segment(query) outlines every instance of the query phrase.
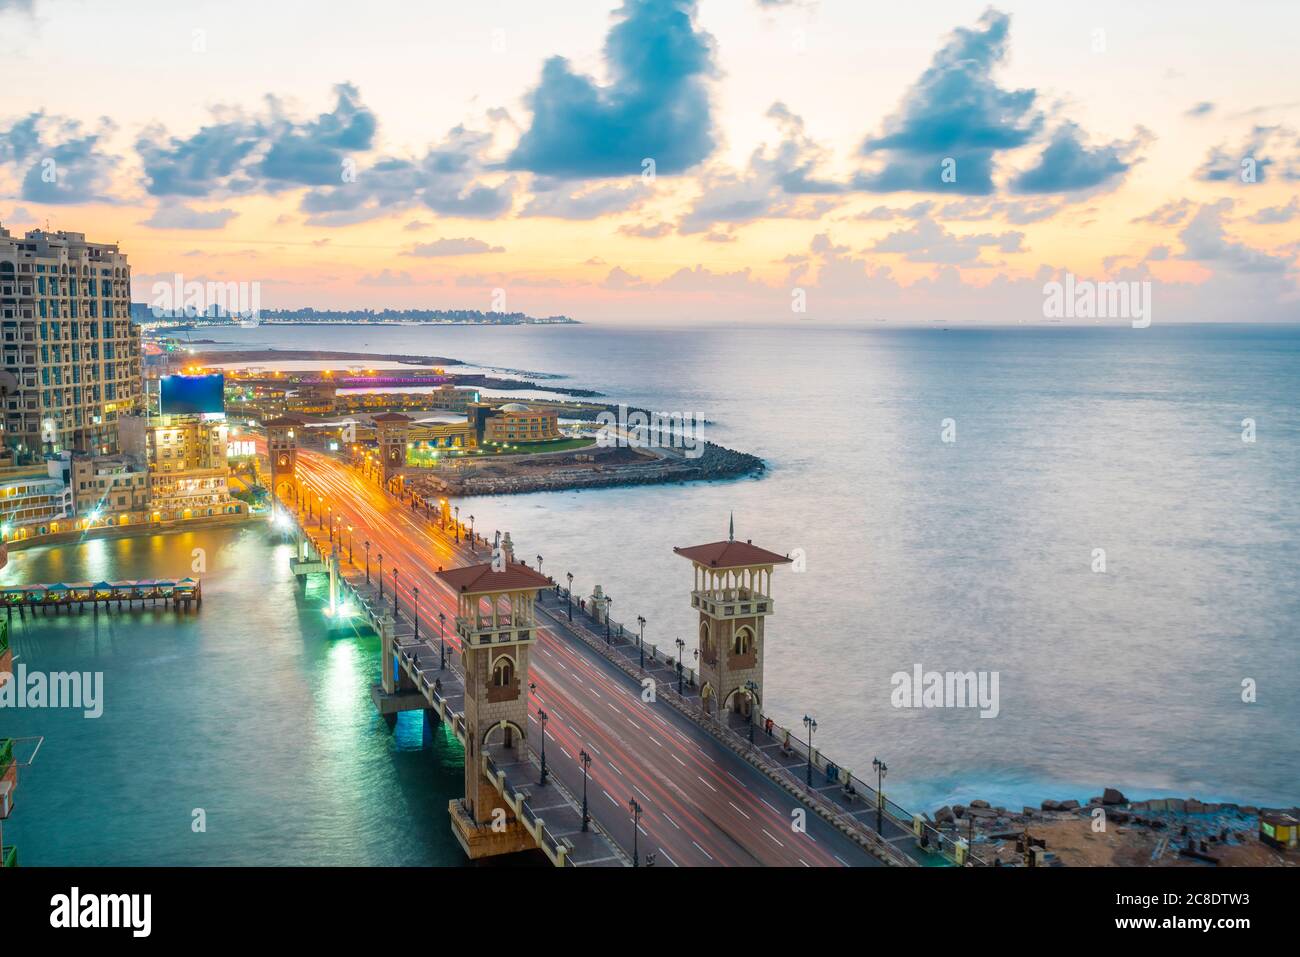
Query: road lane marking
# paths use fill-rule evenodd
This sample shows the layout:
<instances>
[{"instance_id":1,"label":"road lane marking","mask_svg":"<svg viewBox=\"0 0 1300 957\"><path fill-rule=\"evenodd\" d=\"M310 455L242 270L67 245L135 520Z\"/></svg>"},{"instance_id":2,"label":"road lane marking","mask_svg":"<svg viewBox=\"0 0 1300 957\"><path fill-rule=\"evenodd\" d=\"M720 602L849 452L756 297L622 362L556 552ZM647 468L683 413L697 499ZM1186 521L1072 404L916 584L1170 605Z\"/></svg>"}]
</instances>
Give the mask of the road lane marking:
<instances>
[{"instance_id":1,"label":"road lane marking","mask_svg":"<svg viewBox=\"0 0 1300 957\"><path fill-rule=\"evenodd\" d=\"M671 756L680 764L684 767L686 767L685 763L681 759L674 754Z\"/></svg>"},{"instance_id":2,"label":"road lane marking","mask_svg":"<svg viewBox=\"0 0 1300 957\"><path fill-rule=\"evenodd\" d=\"M697 775L697 779L699 780L716 793L719 790L701 777L702 776Z\"/></svg>"},{"instance_id":3,"label":"road lane marking","mask_svg":"<svg viewBox=\"0 0 1300 957\"><path fill-rule=\"evenodd\" d=\"M715 860L698 842L692 841L692 844L699 850L711 861Z\"/></svg>"},{"instance_id":4,"label":"road lane marking","mask_svg":"<svg viewBox=\"0 0 1300 957\"><path fill-rule=\"evenodd\" d=\"M784 847L785 845L772 835L766 828L762 828L764 834L768 835L767 836L781 847Z\"/></svg>"},{"instance_id":5,"label":"road lane marking","mask_svg":"<svg viewBox=\"0 0 1300 957\"><path fill-rule=\"evenodd\" d=\"M677 867L677 864L665 850L661 847L659 847L658 850L660 854L667 859L672 866Z\"/></svg>"},{"instance_id":6,"label":"road lane marking","mask_svg":"<svg viewBox=\"0 0 1300 957\"><path fill-rule=\"evenodd\" d=\"M748 820L751 817L740 808L732 802L728 802L732 807L740 813Z\"/></svg>"},{"instance_id":7,"label":"road lane marking","mask_svg":"<svg viewBox=\"0 0 1300 957\"><path fill-rule=\"evenodd\" d=\"M665 813L661 812L662 816L674 827L679 830L681 829L679 825L677 825L675 821Z\"/></svg>"}]
</instances>

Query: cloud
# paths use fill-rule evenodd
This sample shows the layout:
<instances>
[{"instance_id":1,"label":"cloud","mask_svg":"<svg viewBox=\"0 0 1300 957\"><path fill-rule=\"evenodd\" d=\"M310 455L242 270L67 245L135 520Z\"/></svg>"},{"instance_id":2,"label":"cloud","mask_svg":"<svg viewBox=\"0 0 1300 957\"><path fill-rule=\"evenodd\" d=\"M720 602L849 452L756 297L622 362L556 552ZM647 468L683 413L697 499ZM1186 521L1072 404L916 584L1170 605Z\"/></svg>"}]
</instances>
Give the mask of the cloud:
<instances>
[{"instance_id":1,"label":"cloud","mask_svg":"<svg viewBox=\"0 0 1300 957\"><path fill-rule=\"evenodd\" d=\"M774 148L764 144L752 151L746 170L712 169L700 177L700 193L691 208L680 220L678 229L683 235L709 231L718 224L736 225L766 218L818 218L835 205L836 201L827 199L807 200L802 197L845 192L845 186L818 175L817 170L824 161L824 151L806 134L802 119L778 101L767 112L767 117L775 121L782 137Z\"/></svg>"},{"instance_id":2,"label":"cloud","mask_svg":"<svg viewBox=\"0 0 1300 957\"><path fill-rule=\"evenodd\" d=\"M319 186L342 181L352 153L370 151L377 124L373 113L361 103L358 88L346 83L334 86L335 105L332 110L300 123L289 116L279 98L267 96L268 108L262 115L252 116L227 109L215 110L214 122L188 137L168 137L163 127L149 127L135 142L145 171L145 189L153 196L207 197L211 195L277 191L295 186Z\"/></svg>"},{"instance_id":3,"label":"cloud","mask_svg":"<svg viewBox=\"0 0 1300 957\"><path fill-rule=\"evenodd\" d=\"M472 255L505 252L504 247L491 245L484 241L470 237L463 238L441 238L432 242L415 245L411 250L402 254L419 257L439 257Z\"/></svg>"},{"instance_id":4,"label":"cloud","mask_svg":"<svg viewBox=\"0 0 1300 957\"><path fill-rule=\"evenodd\" d=\"M1293 181L1300 180L1300 141L1294 131L1285 127L1256 125L1236 151L1230 151L1222 144L1211 149L1195 174L1198 179L1207 182L1235 182L1244 184L1261 183L1273 175L1272 168L1276 167L1277 174L1282 180Z\"/></svg>"},{"instance_id":5,"label":"cloud","mask_svg":"<svg viewBox=\"0 0 1300 957\"><path fill-rule=\"evenodd\" d=\"M854 181L859 188L874 191L950 192L980 195L994 192L994 159L997 152L1018 148L1030 142L1042 129L1043 117L1035 107L1036 93L1033 89L1008 90L998 85L992 73L1007 57L1010 17L991 8L982 15L975 29L957 28L909 90L897 112L886 120L882 134L865 139L860 152L882 161L872 170L859 172ZM955 182L944 182L941 176L944 159L955 159Z\"/></svg>"},{"instance_id":6,"label":"cloud","mask_svg":"<svg viewBox=\"0 0 1300 957\"><path fill-rule=\"evenodd\" d=\"M1288 272L1292 266L1287 258L1272 255L1228 238L1223 222L1235 204L1232 199L1222 199L1202 206L1178 235L1185 248L1180 258L1226 268L1231 272L1252 274Z\"/></svg>"},{"instance_id":7,"label":"cloud","mask_svg":"<svg viewBox=\"0 0 1300 957\"><path fill-rule=\"evenodd\" d=\"M1199 118L1207 115L1215 109L1215 103L1208 101L1202 101L1195 104L1186 111L1184 115L1188 117L1194 117Z\"/></svg>"},{"instance_id":8,"label":"cloud","mask_svg":"<svg viewBox=\"0 0 1300 957\"><path fill-rule=\"evenodd\" d=\"M621 225L618 229L618 233L635 238L660 238L670 233L673 228L672 224L667 222L659 222L652 224L629 224Z\"/></svg>"},{"instance_id":9,"label":"cloud","mask_svg":"<svg viewBox=\"0 0 1300 957\"><path fill-rule=\"evenodd\" d=\"M657 173L678 173L703 161L715 147L707 79L714 74L712 38L694 26L695 0L625 0L606 39L603 55L609 83L602 87L593 78L573 72L566 58L555 56L545 62L539 84L526 98L533 119L506 162L509 168L564 178L623 176L640 173L643 158L653 158Z\"/></svg>"},{"instance_id":10,"label":"cloud","mask_svg":"<svg viewBox=\"0 0 1300 957\"><path fill-rule=\"evenodd\" d=\"M556 180L544 184L534 183L534 195L519 213L523 217L547 217L574 220L589 220L611 213L625 211L634 207L647 197L647 189L639 183L635 185L600 184L592 188L573 191L566 189Z\"/></svg>"},{"instance_id":11,"label":"cloud","mask_svg":"<svg viewBox=\"0 0 1300 957\"><path fill-rule=\"evenodd\" d=\"M1130 141L1117 141L1093 148L1084 145L1082 130L1070 121L1061 125L1041 153L1035 165L1013 177L1009 186L1014 193L1033 194L1096 191L1107 185L1116 186L1136 161L1134 157L1137 151L1151 136L1141 128Z\"/></svg>"},{"instance_id":12,"label":"cloud","mask_svg":"<svg viewBox=\"0 0 1300 957\"><path fill-rule=\"evenodd\" d=\"M969 221L982 221L1000 218L1012 225L1026 225L1051 219L1065 207L1065 202L1058 200L1007 200L974 197L947 203L940 208L939 217L946 220Z\"/></svg>"},{"instance_id":13,"label":"cloud","mask_svg":"<svg viewBox=\"0 0 1300 957\"><path fill-rule=\"evenodd\" d=\"M1247 218L1251 222L1258 224L1272 225L1288 223L1300 215L1300 197L1293 196L1287 205L1263 208Z\"/></svg>"},{"instance_id":14,"label":"cloud","mask_svg":"<svg viewBox=\"0 0 1300 957\"><path fill-rule=\"evenodd\" d=\"M1133 218L1132 223L1145 223L1167 227L1177 225L1186 219L1196 205L1188 198L1182 198L1175 201L1169 201L1144 216Z\"/></svg>"},{"instance_id":15,"label":"cloud","mask_svg":"<svg viewBox=\"0 0 1300 957\"><path fill-rule=\"evenodd\" d=\"M181 203L166 201L158 205L149 219L142 221L141 225L157 229L208 230L220 229L239 214L235 211L227 208L208 211L195 210Z\"/></svg>"},{"instance_id":16,"label":"cloud","mask_svg":"<svg viewBox=\"0 0 1300 957\"><path fill-rule=\"evenodd\" d=\"M929 217L924 217L909 228L892 232L871 247L871 251L881 253L901 253L907 261L923 263L986 265L979 260L984 248L994 248L1004 253L1021 252L1024 233L1014 231L997 234L986 233L957 236Z\"/></svg>"},{"instance_id":17,"label":"cloud","mask_svg":"<svg viewBox=\"0 0 1300 957\"><path fill-rule=\"evenodd\" d=\"M394 272L386 268L375 274L367 274L357 280L357 284L362 286L387 288L396 287L406 287L429 284L429 280L415 278L407 271Z\"/></svg>"},{"instance_id":18,"label":"cloud","mask_svg":"<svg viewBox=\"0 0 1300 957\"><path fill-rule=\"evenodd\" d=\"M13 164L21 181L19 196L23 200L48 204L61 205L112 201L109 197L112 175L121 160L101 149L101 145L116 129L107 118L101 120L93 132L86 132L79 121L48 116L38 111L17 120L6 130L0 132L0 163Z\"/></svg>"},{"instance_id":19,"label":"cloud","mask_svg":"<svg viewBox=\"0 0 1300 957\"><path fill-rule=\"evenodd\" d=\"M513 176L497 183L484 178L493 139L492 134L458 125L417 159L384 157L357 172L355 181L313 190L304 196L301 206L311 225L340 226L364 221L419 205L447 217L493 219L510 211L517 183Z\"/></svg>"}]
</instances>

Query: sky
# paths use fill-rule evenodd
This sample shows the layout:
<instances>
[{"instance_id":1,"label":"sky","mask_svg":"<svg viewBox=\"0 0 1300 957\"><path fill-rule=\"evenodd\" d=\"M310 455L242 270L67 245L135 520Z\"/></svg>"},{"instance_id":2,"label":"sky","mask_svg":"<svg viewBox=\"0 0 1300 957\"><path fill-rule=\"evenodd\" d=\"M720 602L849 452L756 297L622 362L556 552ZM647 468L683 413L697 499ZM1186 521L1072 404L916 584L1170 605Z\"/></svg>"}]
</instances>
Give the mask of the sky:
<instances>
[{"instance_id":1,"label":"sky","mask_svg":"<svg viewBox=\"0 0 1300 957\"><path fill-rule=\"evenodd\" d=\"M262 307L495 309L621 322L826 320L869 323L1046 323L1060 318L1045 306L1049 283L1133 283L1148 290L1152 321L1300 321L1300 75L1294 48L1300 5L1293 2L1001 2L864 3L859 0L479 0L475 2L288 0L0 0L0 223L15 233L48 225L124 246L140 302L163 280L259 283ZM1066 321L1114 321L1094 313Z\"/></svg>"}]
</instances>

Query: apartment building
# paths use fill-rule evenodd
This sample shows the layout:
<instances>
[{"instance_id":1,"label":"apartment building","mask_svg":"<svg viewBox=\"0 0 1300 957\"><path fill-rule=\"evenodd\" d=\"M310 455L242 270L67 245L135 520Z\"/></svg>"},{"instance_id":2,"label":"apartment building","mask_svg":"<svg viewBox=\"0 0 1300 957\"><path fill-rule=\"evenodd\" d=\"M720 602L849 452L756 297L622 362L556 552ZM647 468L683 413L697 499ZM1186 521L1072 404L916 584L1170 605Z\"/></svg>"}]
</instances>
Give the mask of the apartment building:
<instances>
[{"instance_id":1,"label":"apartment building","mask_svg":"<svg viewBox=\"0 0 1300 957\"><path fill-rule=\"evenodd\" d=\"M239 511L239 503L230 498L228 482L229 472L227 461L228 431L224 420L205 419L200 416L146 416L128 415L118 421L123 451L148 463L150 515L151 521L164 522Z\"/></svg>"},{"instance_id":2,"label":"apartment building","mask_svg":"<svg viewBox=\"0 0 1300 957\"><path fill-rule=\"evenodd\" d=\"M33 465L23 465L0 468L0 537L5 541L19 541L38 535L54 534L72 527L72 520L75 514L73 496L70 486L71 468L70 456L61 456Z\"/></svg>"},{"instance_id":3,"label":"apartment building","mask_svg":"<svg viewBox=\"0 0 1300 957\"><path fill-rule=\"evenodd\" d=\"M139 328L130 321L130 266L117 244L89 243L83 233L31 230L19 239L0 224L0 407L0 435L19 463L35 463L48 454L74 451L90 454L111 454L119 451L116 420L143 408Z\"/></svg>"}]
</instances>

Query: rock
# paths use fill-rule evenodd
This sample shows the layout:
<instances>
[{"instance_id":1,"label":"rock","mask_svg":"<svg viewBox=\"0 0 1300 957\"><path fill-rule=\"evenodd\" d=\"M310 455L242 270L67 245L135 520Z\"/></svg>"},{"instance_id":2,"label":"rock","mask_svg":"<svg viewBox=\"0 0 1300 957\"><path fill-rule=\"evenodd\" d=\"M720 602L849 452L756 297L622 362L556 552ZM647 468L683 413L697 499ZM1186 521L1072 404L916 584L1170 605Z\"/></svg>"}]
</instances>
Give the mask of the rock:
<instances>
[{"instance_id":1,"label":"rock","mask_svg":"<svg viewBox=\"0 0 1300 957\"><path fill-rule=\"evenodd\" d=\"M1045 800L1041 802L1041 810L1046 811L1057 811L1061 809L1060 801L1052 800Z\"/></svg>"},{"instance_id":2,"label":"rock","mask_svg":"<svg viewBox=\"0 0 1300 957\"><path fill-rule=\"evenodd\" d=\"M1258 808L1254 806L1241 806L1241 813L1248 815L1258 815Z\"/></svg>"},{"instance_id":3,"label":"rock","mask_svg":"<svg viewBox=\"0 0 1300 957\"><path fill-rule=\"evenodd\" d=\"M956 821L956 816L950 806L944 806L935 812L935 820L939 822L952 821Z\"/></svg>"},{"instance_id":4,"label":"rock","mask_svg":"<svg viewBox=\"0 0 1300 957\"><path fill-rule=\"evenodd\" d=\"M981 807L971 806L967 811L968 816L980 820L990 820L995 819L999 816L996 811L988 807Z\"/></svg>"},{"instance_id":5,"label":"rock","mask_svg":"<svg viewBox=\"0 0 1300 957\"><path fill-rule=\"evenodd\" d=\"M1026 818L1033 818L1039 815L1040 812L1036 809L1026 806L1023 808L1022 815Z\"/></svg>"},{"instance_id":6,"label":"rock","mask_svg":"<svg viewBox=\"0 0 1300 957\"><path fill-rule=\"evenodd\" d=\"M1062 810L1069 811L1078 809L1080 806L1078 800L1070 799L1059 803L1059 809Z\"/></svg>"},{"instance_id":7,"label":"rock","mask_svg":"<svg viewBox=\"0 0 1300 957\"><path fill-rule=\"evenodd\" d=\"M1181 799L1171 798L1166 802L1168 811L1176 813L1184 813L1186 809L1186 802Z\"/></svg>"},{"instance_id":8,"label":"rock","mask_svg":"<svg viewBox=\"0 0 1300 957\"><path fill-rule=\"evenodd\" d=\"M1186 813L1193 814L1203 813L1205 811L1205 807L1199 800L1193 799L1188 799L1185 803L1185 809Z\"/></svg>"},{"instance_id":9,"label":"rock","mask_svg":"<svg viewBox=\"0 0 1300 957\"><path fill-rule=\"evenodd\" d=\"M1107 811L1109 820L1117 824L1122 824L1127 823L1131 820L1131 816L1127 812L1118 810Z\"/></svg>"},{"instance_id":10,"label":"rock","mask_svg":"<svg viewBox=\"0 0 1300 957\"><path fill-rule=\"evenodd\" d=\"M1110 806L1127 804L1128 801L1124 794L1117 789L1107 787L1104 792L1100 801L1105 805Z\"/></svg>"},{"instance_id":11,"label":"rock","mask_svg":"<svg viewBox=\"0 0 1300 957\"><path fill-rule=\"evenodd\" d=\"M974 800L970 802L970 808L981 808L985 809L990 808L989 802L982 800Z\"/></svg>"},{"instance_id":12,"label":"rock","mask_svg":"<svg viewBox=\"0 0 1300 957\"><path fill-rule=\"evenodd\" d=\"M953 813L956 818L960 818L964 817L966 810L965 806L959 804L953 806Z\"/></svg>"}]
</instances>

